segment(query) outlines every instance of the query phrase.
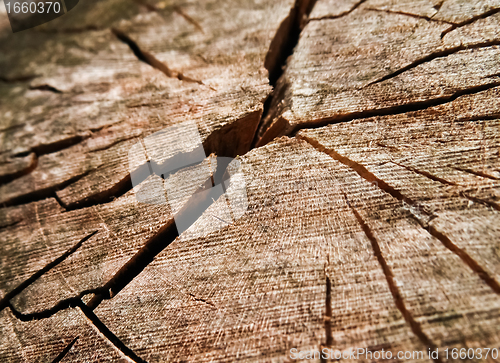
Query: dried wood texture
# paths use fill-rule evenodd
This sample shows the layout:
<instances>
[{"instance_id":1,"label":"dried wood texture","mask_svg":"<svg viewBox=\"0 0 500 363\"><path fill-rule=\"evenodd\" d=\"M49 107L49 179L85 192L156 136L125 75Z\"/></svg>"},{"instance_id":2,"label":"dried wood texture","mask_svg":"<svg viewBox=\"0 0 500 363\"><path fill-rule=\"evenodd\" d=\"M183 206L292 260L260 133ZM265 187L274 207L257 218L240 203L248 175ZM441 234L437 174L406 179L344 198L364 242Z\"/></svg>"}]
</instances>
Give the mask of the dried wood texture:
<instances>
[{"instance_id":1,"label":"dried wood texture","mask_svg":"<svg viewBox=\"0 0 500 363\"><path fill-rule=\"evenodd\" d=\"M427 349L499 347L500 341L500 80L500 5L499 1L423 0L213 1L191 2L87 0L66 15L34 29L12 35L4 13L0 15L0 351L1 362L234 362L291 362L290 349L306 350L363 348L375 352L424 352L406 362L446 362L445 355L430 359ZM150 154L129 168L129 149L147 136L186 121L196 122L207 157L197 165L162 176L165 193L175 190L175 204L163 203L150 182L161 177L144 174ZM174 143L189 143L189 132L165 135L151 157L160 166L179 159ZM237 180L231 178L225 195L202 194L232 170L213 156L236 157L242 168ZM248 200L240 219L228 212L226 195ZM193 212L190 228L178 236L174 217ZM209 166L210 175L195 176L196 167ZM139 190L157 204L142 203L136 194ZM244 194L236 188L244 180ZM197 151L189 148L188 159Z\"/></svg>"}]
</instances>

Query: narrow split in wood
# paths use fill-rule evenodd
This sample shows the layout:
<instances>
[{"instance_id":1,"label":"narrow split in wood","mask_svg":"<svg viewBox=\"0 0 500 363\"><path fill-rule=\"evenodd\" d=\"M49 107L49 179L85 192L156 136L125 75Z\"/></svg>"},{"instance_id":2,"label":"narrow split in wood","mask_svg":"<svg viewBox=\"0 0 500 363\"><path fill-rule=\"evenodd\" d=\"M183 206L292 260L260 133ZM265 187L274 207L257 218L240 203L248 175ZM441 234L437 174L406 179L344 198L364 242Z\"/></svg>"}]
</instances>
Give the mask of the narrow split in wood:
<instances>
[{"instance_id":1,"label":"narrow split in wood","mask_svg":"<svg viewBox=\"0 0 500 363\"><path fill-rule=\"evenodd\" d=\"M43 268L32 275L31 277L24 281L14 289L5 295L0 302L0 311L9 305L10 300L21 292L27 287L35 281L41 276L59 264L79 249L82 244L96 234L99 231L94 231L82 239L78 242L71 248L58 258L53 261L49 263Z\"/></svg>"},{"instance_id":2,"label":"narrow split in wood","mask_svg":"<svg viewBox=\"0 0 500 363\"><path fill-rule=\"evenodd\" d=\"M397 307L410 327L412 331L427 348L433 351L437 348L436 344L430 340L428 336L424 333L420 324L415 319L407 308L404 300L394 280L394 276L381 251L380 247L369 226L365 222L359 213L349 202L345 193L344 196L353 213L361 226L365 234L372 244L373 251L381 267L386 278L386 280ZM443 362L439 356L433 360L436 362Z\"/></svg>"}]
</instances>

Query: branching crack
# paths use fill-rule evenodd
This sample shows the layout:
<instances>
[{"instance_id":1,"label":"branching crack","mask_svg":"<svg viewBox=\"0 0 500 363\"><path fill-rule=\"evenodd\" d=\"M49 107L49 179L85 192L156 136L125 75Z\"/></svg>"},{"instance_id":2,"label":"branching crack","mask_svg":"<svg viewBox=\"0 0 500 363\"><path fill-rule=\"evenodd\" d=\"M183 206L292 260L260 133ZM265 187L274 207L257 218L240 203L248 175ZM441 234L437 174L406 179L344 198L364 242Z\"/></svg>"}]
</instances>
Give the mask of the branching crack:
<instances>
[{"instance_id":1,"label":"branching crack","mask_svg":"<svg viewBox=\"0 0 500 363\"><path fill-rule=\"evenodd\" d=\"M331 118L327 118L310 122L305 122L298 125L289 133L293 136L302 129L312 129L322 127L331 124L350 121L357 119L379 116L395 115L415 111L420 111L431 107L448 103L453 101L462 96L474 94L496 87L500 85L500 81L496 81L488 84L476 86L459 90L450 95L427 100L389 107L385 108L368 110L341 115L336 116Z\"/></svg>"},{"instance_id":2,"label":"branching crack","mask_svg":"<svg viewBox=\"0 0 500 363\"><path fill-rule=\"evenodd\" d=\"M464 250L455 245L447 236L435 228L430 222L433 216L421 209L415 201L405 196L400 192L370 172L362 165L341 155L332 149L327 149L316 140L310 138L304 135L297 135L297 137L309 143L319 151L323 152L347 166L355 171L360 177L376 186L393 197L408 204L410 207L414 207L423 215L419 215L411 208L408 209L415 220L433 236L439 240L445 247L455 254L485 282L495 293L500 294L500 284L491 276Z\"/></svg>"},{"instance_id":3,"label":"branching crack","mask_svg":"<svg viewBox=\"0 0 500 363\"><path fill-rule=\"evenodd\" d=\"M59 257L45 266L40 270L36 272L11 291L5 295L3 299L0 302L0 311L6 307L10 305L10 300L20 293L26 288L37 280L37 279L50 270L55 267L66 259L79 249L82 244L88 240L98 232L94 231L83 238L77 243L63 254Z\"/></svg>"},{"instance_id":4,"label":"branching crack","mask_svg":"<svg viewBox=\"0 0 500 363\"><path fill-rule=\"evenodd\" d=\"M10 309L16 318L22 321L43 320L51 317L63 310L70 308L78 307L84 297L88 295L96 295L98 294L103 296L105 295L107 299L111 298L109 291L102 287L97 288L85 290L81 292L77 295L66 299L60 300L57 304L52 307L38 312L28 313L20 313L9 301L7 305Z\"/></svg>"},{"instance_id":5,"label":"branching crack","mask_svg":"<svg viewBox=\"0 0 500 363\"><path fill-rule=\"evenodd\" d=\"M2 207L16 206L33 202L42 200L47 198L54 197L56 191L62 189L71 184L76 182L90 173L93 170L89 170L81 174L71 178L65 181L49 187L33 191L10 199L2 202ZM64 205L61 206L65 207Z\"/></svg>"},{"instance_id":6,"label":"branching crack","mask_svg":"<svg viewBox=\"0 0 500 363\"><path fill-rule=\"evenodd\" d=\"M426 171L424 171L411 167L392 161L395 164L404 168L408 170L424 176L434 181L436 181L446 185L457 186L457 184L442 178L436 176ZM496 210L500 210L500 206L496 203L491 201L476 197L471 196L465 192L460 192L460 195L474 202L485 205L492 208Z\"/></svg>"},{"instance_id":7,"label":"branching crack","mask_svg":"<svg viewBox=\"0 0 500 363\"><path fill-rule=\"evenodd\" d=\"M122 267L103 287L104 294L96 294L87 304L89 308L94 309L105 299L111 298L119 292L152 262L154 258L177 238L179 234L173 217L139 250L127 263L125 263ZM225 180L229 176L225 172L231 158L222 158L218 160L217 170L213 176L208 177L204 184L196 191L176 214L175 218L181 218L185 225L192 225L222 194L224 190L216 188L212 189L212 179L217 185ZM201 192L211 189L211 193L201 193Z\"/></svg>"},{"instance_id":8,"label":"branching crack","mask_svg":"<svg viewBox=\"0 0 500 363\"><path fill-rule=\"evenodd\" d=\"M196 83L207 86L202 81L194 79L184 75L183 73L170 69L166 64L158 60L155 56L148 52L141 49L137 43L127 35L123 32L115 28L111 28L112 32L119 40L128 45L137 58L147 64L160 71L170 78L177 78L178 80L192 83ZM215 91L215 89L209 86L208 87Z\"/></svg>"},{"instance_id":9,"label":"branching crack","mask_svg":"<svg viewBox=\"0 0 500 363\"><path fill-rule=\"evenodd\" d=\"M454 24L450 27L442 32L441 37L442 39L447 34L456 29L470 24L478 20L486 18L499 12L500 12L500 8L494 8L486 12L470 18L462 22Z\"/></svg>"},{"instance_id":10,"label":"branching crack","mask_svg":"<svg viewBox=\"0 0 500 363\"><path fill-rule=\"evenodd\" d=\"M373 234L370 228L359 213L349 202L346 195L344 195L345 199L363 230L366 236L370 241L375 255L382 269L389 287L389 289L393 297L396 306L401 313L403 317L410 327L412 331L426 347L432 349L433 351L437 348L436 346L423 331L421 325L416 321L411 313L407 308L404 300L394 279L393 273L386 261L383 255L377 240ZM432 360L438 362L442 362L439 357Z\"/></svg>"},{"instance_id":11,"label":"branching crack","mask_svg":"<svg viewBox=\"0 0 500 363\"><path fill-rule=\"evenodd\" d=\"M419 19L427 20L428 21L432 21L440 23L444 23L454 25L454 23L442 20L433 19L432 17L416 14L406 12L402 11L398 11L382 9L372 8L366 8L366 10L373 11L382 12L390 14L393 14L402 15Z\"/></svg>"},{"instance_id":12,"label":"branching crack","mask_svg":"<svg viewBox=\"0 0 500 363\"><path fill-rule=\"evenodd\" d=\"M450 48L440 51L434 52L416 60L411 63L410 64L376 80L371 82L361 88L365 88L375 84L380 83L389 79L394 78L399 75L422 64L427 63L434 60L438 58L446 57L455 53L465 50L483 48L498 45L500 45L500 40L493 40L489 41L466 45L461 44L460 46Z\"/></svg>"},{"instance_id":13,"label":"branching crack","mask_svg":"<svg viewBox=\"0 0 500 363\"><path fill-rule=\"evenodd\" d=\"M89 309L82 301L78 306L87 318L96 329L110 342L123 354L129 358L134 362L139 363L145 363L145 361L141 358L132 350L128 347L96 316L90 307Z\"/></svg>"},{"instance_id":14,"label":"branching crack","mask_svg":"<svg viewBox=\"0 0 500 363\"><path fill-rule=\"evenodd\" d=\"M365 0L360 0L355 4L348 10L337 15L328 15L320 17L307 19L309 20L307 21L315 21L331 19L337 19L348 15L354 11L365 2L367 1Z\"/></svg>"}]
</instances>

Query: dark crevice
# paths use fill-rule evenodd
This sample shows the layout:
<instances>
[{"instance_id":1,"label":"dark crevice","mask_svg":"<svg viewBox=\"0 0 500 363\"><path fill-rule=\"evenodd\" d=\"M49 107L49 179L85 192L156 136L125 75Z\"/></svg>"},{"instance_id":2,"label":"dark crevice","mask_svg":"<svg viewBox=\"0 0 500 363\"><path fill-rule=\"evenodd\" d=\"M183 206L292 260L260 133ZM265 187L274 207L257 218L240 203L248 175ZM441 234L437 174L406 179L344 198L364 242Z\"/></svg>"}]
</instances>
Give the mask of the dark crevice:
<instances>
[{"instance_id":1,"label":"dark crevice","mask_svg":"<svg viewBox=\"0 0 500 363\"><path fill-rule=\"evenodd\" d=\"M395 77L407 71L425 63L432 61L438 58L446 57L455 53L466 50L483 48L498 45L500 45L500 40L494 40L490 41L473 44L465 45L461 44L460 46L454 47L440 51L435 52L427 55L414 61L408 65L400 69L367 84L363 88L382 82Z\"/></svg>"},{"instance_id":2,"label":"dark crevice","mask_svg":"<svg viewBox=\"0 0 500 363\"><path fill-rule=\"evenodd\" d=\"M57 363L62 361L63 359L68 353L79 338L78 336L72 340L64 349L58 356L56 356L52 362L53 363Z\"/></svg>"},{"instance_id":3,"label":"dark crevice","mask_svg":"<svg viewBox=\"0 0 500 363\"><path fill-rule=\"evenodd\" d=\"M111 186L110 188L73 203L66 204L60 200L61 205L67 210L73 210L85 208L111 202L133 189L132 179L137 186L153 174L165 179L183 168L201 163L198 157L202 152L206 155L215 154L218 156L234 158L247 152L250 148L250 141L254 134L261 112L255 111L237 121L225 125L221 128L211 133L203 143L202 150L196 149L189 152L181 153L177 154L160 164L152 160L139 166L117 183Z\"/></svg>"},{"instance_id":4,"label":"dark crevice","mask_svg":"<svg viewBox=\"0 0 500 363\"><path fill-rule=\"evenodd\" d=\"M111 343L122 353L133 361L136 362L146 362L140 358L106 327L102 322L93 312L90 308L85 305L81 299L84 295L84 293L80 293L81 298L73 298L72 303L64 307L60 307L58 310L53 309L49 311L33 314L23 314L17 311L9 302L8 305L14 316L21 321L25 322L47 318L48 318L61 311L68 308L79 308L95 328ZM72 345L69 345L66 352L61 352L60 356L62 355L61 360L66 353L70 350ZM92 293L89 290L86 294Z\"/></svg>"},{"instance_id":5,"label":"dark crevice","mask_svg":"<svg viewBox=\"0 0 500 363\"><path fill-rule=\"evenodd\" d=\"M95 295L97 294L105 296L108 300L111 294L102 287L97 288L84 290L77 295L72 297L61 300L51 307L40 311L29 313L22 313L15 308L10 301L6 304L10 309L15 317L21 321L25 322L30 321L47 319L64 310L77 307L81 304L83 298L89 295Z\"/></svg>"},{"instance_id":6,"label":"dark crevice","mask_svg":"<svg viewBox=\"0 0 500 363\"><path fill-rule=\"evenodd\" d=\"M359 213L349 202L346 195L344 195L345 199L370 242L375 255L382 269L389 287L389 289L393 297L396 306L401 313L403 317L410 327L412 331L426 347L434 351L437 347L427 336L423 331L421 325L416 321L411 313L407 308L404 300L394 279L393 273L386 261L383 255L377 240L373 234L370 228L363 219ZM432 360L438 362L442 362L439 357Z\"/></svg>"},{"instance_id":7,"label":"dark crevice","mask_svg":"<svg viewBox=\"0 0 500 363\"><path fill-rule=\"evenodd\" d=\"M14 157L25 157L29 155L29 154L33 152L31 150L27 150L27 151L20 152L12 155Z\"/></svg>"},{"instance_id":8,"label":"dark crevice","mask_svg":"<svg viewBox=\"0 0 500 363\"><path fill-rule=\"evenodd\" d=\"M22 128L25 126L25 123L20 123L22 124L16 124L8 126L4 128L0 129L0 132L5 132L17 129Z\"/></svg>"},{"instance_id":9,"label":"dark crevice","mask_svg":"<svg viewBox=\"0 0 500 363\"><path fill-rule=\"evenodd\" d=\"M294 5L287 17L283 20L270 44L264 63L264 67L268 70L269 84L272 86L273 90L264 103L264 108L262 116L252 141L252 148L256 146L260 136L259 131L264 123L266 123L276 112L270 113L275 110L283 98L285 91L284 87L277 85L281 78L282 83L288 59L293 53L295 48L298 43L302 29L306 24L306 20L317 0L296 0Z\"/></svg>"},{"instance_id":10,"label":"dark crevice","mask_svg":"<svg viewBox=\"0 0 500 363\"><path fill-rule=\"evenodd\" d=\"M294 49L297 44L304 25L304 17L308 16L315 4L316 0L296 0L294 5L289 14L280 25L271 43L264 62L264 67L269 71L269 82L271 86L275 87L276 83L283 73L288 57L293 54Z\"/></svg>"},{"instance_id":11,"label":"dark crevice","mask_svg":"<svg viewBox=\"0 0 500 363\"><path fill-rule=\"evenodd\" d=\"M500 72L498 73L492 74L485 77L486 78L495 78L500 77Z\"/></svg>"},{"instance_id":12,"label":"dark crevice","mask_svg":"<svg viewBox=\"0 0 500 363\"><path fill-rule=\"evenodd\" d=\"M123 354L134 362L139 363L145 363L146 361L139 357L134 351L129 348L95 315L91 308L88 308L82 301L78 306L86 317L99 332L110 342Z\"/></svg>"},{"instance_id":13,"label":"dark crevice","mask_svg":"<svg viewBox=\"0 0 500 363\"><path fill-rule=\"evenodd\" d=\"M440 182L445 185L454 186L458 185L447 180L436 176L426 171L424 171L411 167L392 161L395 164L404 168L408 170L424 176L434 181ZM500 206L494 202L480 198L471 196L464 192L460 192L460 195L474 202L485 205L492 208L496 210L500 210Z\"/></svg>"},{"instance_id":14,"label":"dark crevice","mask_svg":"<svg viewBox=\"0 0 500 363\"><path fill-rule=\"evenodd\" d=\"M142 6L146 9L151 12L159 12L160 10L156 5L149 2L145 0L134 0L138 5Z\"/></svg>"},{"instance_id":15,"label":"dark crevice","mask_svg":"<svg viewBox=\"0 0 500 363\"><path fill-rule=\"evenodd\" d=\"M38 159L36 155L37 154L31 153L27 156L32 158L27 166L13 173L0 175L0 185L5 184L12 182L12 181L30 173L37 167L38 163Z\"/></svg>"},{"instance_id":16,"label":"dark crevice","mask_svg":"<svg viewBox=\"0 0 500 363\"><path fill-rule=\"evenodd\" d=\"M105 299L112 298L149 265L157 255L173 242L179 235L177 227L173 217L162 228L126 263L122 267L103 287L104 294L97 294L91 299L87 305L89 308L94 309ZM224 193L223 189L212 188L213 181L217 184L221 183L229 177L225 172L231 158L218 158L217 170L213 176L209 177L201 187L193 194L179 211L175 214L175 219L182 219L184 225L191 225Z\"/></svg>"},{"instance_id":17,"label":"dark crevice","mask_svg":"<svg viewBox=\"0 0 500 363\"><path fill-rule=\"evenodd\" d=\"M57 193L57 191L54 191L53 196L53 197L57 203L58 203L60 207L64 209L66 212L69 211L66 204L60 199Z\"/></svg>"},{"instance_id":18,"label":"dark crevice","mask_svg":"<svg viewBox=\"0 0 500 363\"><path fill-rule=\"evenodd\" d=\"M334 150L326 148L317 141L301 134L296 137L309 143L319 151L323 152L347 166L355 171L360 177L376 186L393 197L408 204L420 210L418 204L411 199L405 196L396 189L389 185L384 181L378 178L372 173L367 170L364 166L339 154ZM422 216L416 215L410 208L410 213L417 222L433 236L439 240L448 249L455 254L481 278L494 292L500 294L500 286L496 280L492 277L471 257L462 249L457 246L445 235L429 223L423 220ZM424 211L420 211L427 217L434 218Z\"/></svg>"},{"instance_id":19,"label":"dark crevice","mask_svg":"<svg viewBox=\"0 0 500 363\"><path fill-rule=\"evenodd\" d=\"M462 122L481 121L493 120L497 120L500 119L500 113L491 113L493 114L485 115L481 115L470 117L461 118L457 118L456 121L457 123Z\"/></svg>"},{"instance_id":20,"label":"dark crevice","mask_svg":"<svg viewBox=\"0 0 500 363\"><path fill-rule=\"evenodd\" d=\"M433 16L435 16L440 10L445 1L446 0L441 0L440 2L434 5L433 4L433 8L437 11L436 12Z\"/></svg>"},{"instance_id":21,"label":"dark crevice","mask_svg":"<svg viewBox=\"0 0 500 363\"><path fill-rule=\"evenodd\" d=\"M65 181L49 187L33 191L7 200L1 203L1 207L19 206L20 205L42 200L48 198L54 197L56 191L62 189L79 180L89 174L92 171L90 170L86 172L71 178Z\"/></svg>"},{"instance_id":22,"label":"dark crevice","mask_svg":"<svg viewBox=\"0 0 500 363\"><path fill-rule=\"evenodd\" d=\"M47 272L62 262L80 248L81 245L97 233L97 231L94 231L83 238L71 248L59 257L45 266L40 270L36 272L11 291L5 295L3 299L0 302L0 311L2 310L10 304L10 300L16 296L33 283L40 277Z\"/></svg>"},{"instance_id":23,"label":"dark crevice","mask_svg":"<svg viewBox=\"0 0 500 363\"><path fill-rule=\"evenodd\" d=\"M355 4L348 10L339 14L335 15L328 15L320 17L315 18L311 18L307 21L316 21L332 19L337 19L348 15L354 11L360 6L368 0L360 0Z\"/></svg>"},{"instance_id":24,"label":"dark crevice","mask_svg":"<svg viewBox=\"0 0 500 363\"><path fill-rule=\"evenodd\" d=\"M47 84L43 84L43 85L34 86L30 86L29 89L32 90L38 90L47 91L60 94L60 93L64 93L63 92L54 87Z\"/></svg>"},{"instance_id":25,"label":"dark crevice","mask_svg":"<svg viewBox=\"0 0 500 363\"><path fill-rule=\"evenodd\" d=\"M347 114L303 123L296 126L289 134L293 136L299 131L303 129L313 129L323 127L327 125L332 124L351 121L357 119L367 118L377 116L384 116L401 114L416 111L420 111L432 107L448 103L453 101L462 96L475 94L498 86L500 85L500 81L496 81L485 85L481 85L459 90L448 96L440 97L429 100L422 101L389 107L385 108L354 112Z\"/></svg>"},{"instance_id":26,"label":"dark crevice","mask_svg":"<svg viewBox=\"0 0 500 363\"><path fill-rule=\"evenodd\" d=\"M199 153L195 150L188 153L183 153L177 154L171 158L167 159L163 164L158 164L153 160L147 162L128 174L122 179L107 189L70 204L66 204L58 198L61 205L68 211L86 208L111 202L125 194L133 188L132 180L134 180L134 184L138 185L147 179L151 175L157 175L163 179L167 179L171 175L186 167L202 163L198 161L190 163ZM178 167L172 167L175 165L183 165Z\"/></svg>"},{"instance_id":27,"label":"dark crevice","mask_svg":"<svg viewBox=\"0 0 500 363\"><path fill-rule=\"evenodd\" d=\"M381 9L373 8L365 8L365 10L381 12L392 14L402 15L419 19L423 19L423 20L449 24L454 25L454 23L442 20L433 19L432 17L416 14L406 12L402 11L397 11Z\"/></svg>"},{"instance_id":28,"label":"dark crevice","mask_svg":"<svg viewBox=\"0 0 500 363\"><path fill-rule=\"evenodd\" d=\"M323 348L331 348L334 342L333 338L332 329L332 286L330 278L327 271L326 264L325 265L326 294L325 301L325 312L324 319L325 339L325 343L320 345L320 351L323 351ZM321 354L320 361L322 363L327 363L326 357Z\"/></svg>"},{"instance_id":29,"label":"dark crevice","mask_svg":"<svg viewBox=\"0 0 500 363\"><path fill-rule=\"evenodd\" d=\"M389 194L398 200L403 201L411 205L415 204L413 200L405 196L397 190L392 187L369 171L362 165L341 155L335 151L331 149L327 149L316 140L310 138L304 135L297 135L297 138L301 139L307 142L312 145L316 149L328 155L334 159L339 161L343 164L347 166L356 172L359 176L372 184L376 185L385 192Z\"/></svg>"},{"instance_id":30,"label":"dark crevice","mask_svg":"<svg viewBox=\"0 0 500 363\"><path fill-rule=\"evenodd\" d=\"M30 149L38 155L36 156L41 156L47 154L54 153L65 149L75 145L90 137L92 135L89 133L84 133L86 134L74 135L62 140L56 141L52 143L48 144L41 144L33 147Z\"/></svg>"},{"instance_id":31,"label":"dark crevice","mask_svg":"<svg viewBox=\"0 0 500 363\"><path fill-rule=\"evenodd\" d=\"M22 222L23 220L24 219L21 219L17 220L13 222L7 224L1 225L0 226L0 230L6 228L14 226Z\"/></svg>"},{"instance_id":32,"label":"dark crevice","mask_svg":"<svg viewBox=\"0 0 500 363\"><path fill-rule=\"evenodd\" d=\"M445 35L456 29L470 24L478 20L486 18L499 12L500 12L500 8L494 8L484 13L470 18L462 22L453 25L449 28L443 31L440 38L444 38Z\"/></svg>"},{"instance_id":33,"label":"dark crevice","mask_svg":"<svg viewBox=\"0 0 500 363\"><path fill-rule=\"evenodd\" d=\"M200 84L200 85L204 85L215 91L215 89L209 86L204 84L202 81L194 79L184 75L183 73L170 69L166 64L158 60L155 56L148 52L141 49L137 43L127 35L123 32L113 27L111 30L115 36L129 47L137 58L141 61L162 72L168 77L172 78L176 78L181 81Z\"/></svg>"},{"instance_id":34,"label":"dark crevice","mask_svg":"<svg viewBox=\"0 0 500 363\"><path fill-rule=\"evenodd\" d=\"M325 309L324 325L325 331L325 345L329 347L333 346L334 340L333 342L332 325L332 286L331 281L329 276L327 274L326 279L326 286Z\"/></svg>"},{"instance_id":35,"label":"dark crevice","mask_svg":"<svg viewBox=\"0 0 500 363\"><path fill-rule=\"evenodd\" d=\"M128 174L122 179L114 184L109 188L100 192L85 198L69 204L64 203L56 192L56 198L64 209L67 211L72 211L74 210L87 208L103 204L109 203L120 197L124 195L133 188L131 180L130 174ZM98 170L95 169L91 171Z\"/></svg>"}]
</instances>

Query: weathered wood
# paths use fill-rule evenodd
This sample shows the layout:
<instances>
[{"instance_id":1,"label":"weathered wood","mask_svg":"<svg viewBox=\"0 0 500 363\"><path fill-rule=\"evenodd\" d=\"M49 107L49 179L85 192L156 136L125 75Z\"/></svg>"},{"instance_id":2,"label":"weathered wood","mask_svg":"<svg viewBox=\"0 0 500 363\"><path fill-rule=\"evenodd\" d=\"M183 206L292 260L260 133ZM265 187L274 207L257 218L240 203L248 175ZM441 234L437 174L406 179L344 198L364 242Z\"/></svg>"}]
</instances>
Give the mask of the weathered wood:
<instances>
[{"instance_id":1,"label":"weathered wood","mask_svg":"<svg viewBox=\"0 0 500 363\"><path fill-rule=\"evenodd\" d=\"M22 91L16 83L6 85L5 111L9 117L4 121L6 130L0 135L2 142L0 150L15 154L32 150L41 155L86 139L92 143L104 133L111 146L122 140L121 131L107 132L105 128L115 125L126 131L126 138L149 134L188 119L197 120L207 153L234 156L248 151L266 97L270 92L264 60L279 25L289 14L292 1L274 2L252 7L244 1L230 6L207 1L183 10L197 12L202 25L206 21L206 29L202 34L181 16L170 9L149 12L118 24L121 41L109 29L110 23L101 31L99 25L86 25L83 32L74 32L65 28L70 20L51 25L57 32L33 30L10 36L2 43L4 49L20 48L22 52L0 59L2 77L12 79L32 74L36 75ZM35 196L46 196L87 174L73 190L62 193L61 201L71 207L79 202L101 201L123 185L129 172L125 152L130 146L124 143L122 149L94 154L83 144L62 151L63 155L42 155L36 173L1 187L2 203L14 204ZM92 21L93 11L70 12L67 16L77 23ZM131 42L154 58L156 63L140 62L141 54L133 55ZM44 84L63 92L54 94L42 89ZM113 176L113 181L103 184L102 175ZM37 63L22 64L25 60L32 59L36 53ZM54 55L55 43L63 50ZM221 135L231 132L231 137L222 139ZM124 2L117 9L128 8ZM68 165L68 160L82 160ZM173 71L164 75L165 68ZM188 79L200 80L201 84Z\"/></svg>"},{"instance_id":2,"label":"weathered wood","mask_svg":"<svg viewBox=\"0 0 500 363\"><path fill-rule=\"evenodd\" d=\"M291 134L301 128L348 120L359 117L393 113L423 108L448 101L460 95L499 85L497 74L500 38L498 31L499 17L496 13L444 34L451 24L407 15L403 13L378 11L385 8L379 3L372 7L369 1L362 3L351 12L339 18L319 17L310 21L301 34L301 38L275 91L279 95L260 127L258 145L262 145L280 135Z\"/></svg>"},{"instance_id":3,"label":"weathered wood","mask_svg":"<svg viewBox=\"0 0 500 363\"><path fill-rule=\"evenodd\" d=\"M423 352L407 362L445 362L444 348L495 348L500 344L500 171L499 167L500 133L500 5L499 1L423 0L214 1L191 2L87 0L66 15L34 29L12 34L4 13L0 13L0 343L1 362L182 361L205 362L291 362L290 349L306 350L363 348L375 352ZM190 132L156 134L158 142L130 164L129 151L157 132L187 121L196 123L207 159L196 159ZM179 143L191 165L160 176L141 172L152 165L168 165L179 158ZM225 195L206 193L234 171L214 156L237 157L242 171L226 183ZM228 208L227 195L247 203L240 217ZM179 235L175 223L188 214L190 227ZM429 358L427 350L440 348L439 359ZM140 185L132 185L132 179L140 174Z\"/></svg>"},{"instance_id":4,"label":"weathered wood","mask_svg":"<svg viewBox=\"0 0 500 363\"><path fill-rule=\"evenodd\" d=\"M325 264L332 281L334 339L337 348L362 346L400 350L421 350L425 348L411 332L396 307L368 240L347 204L337 176L350 171L339 163L302 142L285 138L249 153L241 159L248 183L249 212L233 224L202 238L176 241L114 299L103 302L95 312L126 344L147 361L187 360L192 361L233 361L240 357L250 361L284 360L290 348L317 349L324 339L323 318L325 299ZM141 324L146 320L156 321L154 327ZM132 327L144 327L132 334ZM146 291L156 291L154 297Z\"/></svg>"},{"instance_id":5,"label":"weathered wood","mask_svg":"<svg viewBox=\"0 0 500 363\"><path fill-rule=\"evenodd\" d=\"M69 350L64 356L62 362L89 362L93 361L106 362L131 362L125 355L101 336L99 332L78 309L67 309L48 319L23 322L14 317L10 311L4 309L0 314L2 321L0 340L0 358L6 362L53 362L59 354L74 341Z\"/></svg>"}]
</instances>

